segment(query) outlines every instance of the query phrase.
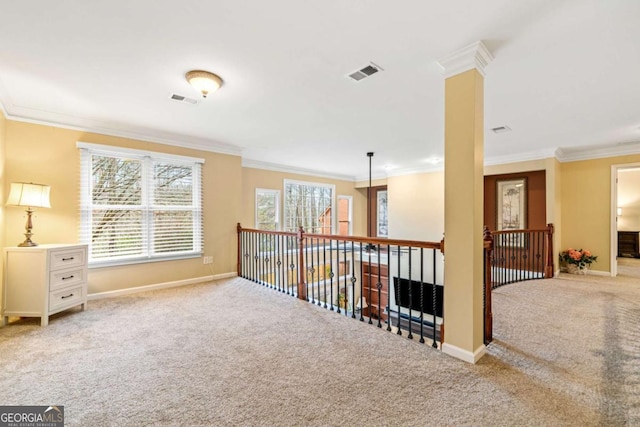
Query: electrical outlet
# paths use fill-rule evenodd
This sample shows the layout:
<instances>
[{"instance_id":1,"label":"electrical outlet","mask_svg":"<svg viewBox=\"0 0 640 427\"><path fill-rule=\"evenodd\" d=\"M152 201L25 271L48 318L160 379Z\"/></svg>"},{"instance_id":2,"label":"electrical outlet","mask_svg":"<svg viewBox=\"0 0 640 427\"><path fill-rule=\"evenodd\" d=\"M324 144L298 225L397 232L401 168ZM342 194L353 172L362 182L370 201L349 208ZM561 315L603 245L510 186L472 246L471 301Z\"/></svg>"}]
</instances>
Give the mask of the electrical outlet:
<instances>
[{"instance_id":1,"label":"electrical outlet","mask_svg":"<svg viewBox=\"0 0 640 427\"><path fill-rule=\"evenodd\" d=\"M203 259L203 264L212 264L213 262L213 257L211 256L204 256Z\"/></svg>"}]
</instances>

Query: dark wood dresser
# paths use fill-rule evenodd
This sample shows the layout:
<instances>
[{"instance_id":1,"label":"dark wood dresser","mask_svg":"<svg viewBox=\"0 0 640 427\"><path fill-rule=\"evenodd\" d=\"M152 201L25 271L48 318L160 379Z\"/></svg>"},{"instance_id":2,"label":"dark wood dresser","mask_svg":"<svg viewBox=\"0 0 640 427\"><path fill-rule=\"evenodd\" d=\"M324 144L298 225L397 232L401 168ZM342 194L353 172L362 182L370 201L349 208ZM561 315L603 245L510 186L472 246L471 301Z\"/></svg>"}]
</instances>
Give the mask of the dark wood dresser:
<instances>
[{"instance_id":1,"label":"dark wood dresser","mask_svg":"<svg viewBox=\"0 0 640 427\"><path fill-rule=\"evenodd\" d=\"M618 257L635 257L640 256L640 238L639 240L640 232L638 231L618 231Z\"/></svg>"},{"instance_id":2,"label":"dark wood dresser","mask_svg":"<svg viewBox=\"0 0 640 427\"><path fill-rule=\"evenodd\" d=\"M385 308L388 303L388 269L387 265L378 265L373 263L362 262L363 272L363 283L362 292L369 306L362 311L364 316L386 320L387 316L385 312ZM378 277L382 286L380 290L377 289Z\"/></svg>"}]
</instances>

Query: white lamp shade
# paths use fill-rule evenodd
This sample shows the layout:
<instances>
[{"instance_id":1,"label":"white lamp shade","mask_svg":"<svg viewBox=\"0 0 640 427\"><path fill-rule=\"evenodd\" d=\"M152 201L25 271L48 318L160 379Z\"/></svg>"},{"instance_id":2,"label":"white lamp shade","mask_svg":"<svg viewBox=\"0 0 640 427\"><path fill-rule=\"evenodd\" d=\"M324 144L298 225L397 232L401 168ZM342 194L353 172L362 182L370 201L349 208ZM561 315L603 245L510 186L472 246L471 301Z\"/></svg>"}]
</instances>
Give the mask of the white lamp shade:
<instances>
[{"instance_id":1,"label":"white lamp shade","mask_svg":"<svg viewBox=\"0 0 640 427\"><path fill-rule=\"evenodd\" d=\"M46 185L29 183L11 183L10 193L6 205L11 206L38 207L51 208L49 199L50 191L50 186Z\"/></svg>"},{"instance_id":2,"label":"white lamp shade","mask_svg":"<svg viewBox=\"0 0 640 427\"><path fill-rule=\"evenodd\" d=\"M222 84L222 79L218 76L212 73L206 71L200 70L194 70L188 72L185 76L188 82L195 88L202 93L203 97L205 97L209 94L219 89Z\"/></svg>"}]
</instances>

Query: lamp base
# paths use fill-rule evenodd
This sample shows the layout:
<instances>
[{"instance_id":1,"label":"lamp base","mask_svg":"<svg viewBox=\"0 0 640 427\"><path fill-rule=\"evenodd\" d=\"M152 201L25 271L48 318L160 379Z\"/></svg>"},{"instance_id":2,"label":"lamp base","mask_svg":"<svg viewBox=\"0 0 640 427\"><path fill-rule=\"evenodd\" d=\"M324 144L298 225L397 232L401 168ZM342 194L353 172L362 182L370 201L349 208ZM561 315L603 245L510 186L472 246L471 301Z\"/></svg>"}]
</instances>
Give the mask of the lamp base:
<instances>
[{"instance_id":1,"label":"lamp base","mask_svg":"<svg viewBox=\"0 0 640 427\"><path fill-rule=\"evenodd\" d=\"M18 245L18 247L31 247L38 246L38 244L37 243L32 241L31 238L34 233L31 232L31 228L28 228L26 233L24 233L25 237L25 241ZM29 217L30 219L30 214Z\"/></svg>"},{"instance_id":2,"label":"lamp base","mask_svg":"<svg viewBox=\"0 0 640 427\"><path fill-rule=\"evenodd\" d=\"M25 227L26 232L24 233L25 237L25 241L17 246L20 247L30 247L37 246L37 243L33 242L31 239L34 233L32 231L33 227L32 222L32 215L33 211L31 207L26 208L27 216L27 221Z\"/></svg>"}]
</instances>

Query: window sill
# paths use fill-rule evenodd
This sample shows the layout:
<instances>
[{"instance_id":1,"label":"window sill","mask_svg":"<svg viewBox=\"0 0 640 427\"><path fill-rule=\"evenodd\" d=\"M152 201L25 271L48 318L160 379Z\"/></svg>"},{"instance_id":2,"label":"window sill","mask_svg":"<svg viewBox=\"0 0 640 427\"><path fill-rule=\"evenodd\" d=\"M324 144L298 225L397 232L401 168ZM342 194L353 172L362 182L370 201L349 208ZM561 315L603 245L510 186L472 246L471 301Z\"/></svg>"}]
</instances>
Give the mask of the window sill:
<instances>
[{"instance_id":1,"label":"window sill","mask_svg":"<svg viewBox=\"0 0 640 427\"><path fill-rule=\"evenodd\" d=\"M109 267L128 265L149 263L169 261L198 258L202 257L203 253L197 252L199 253L192 253L166 256L146 257L137 258L101 260L99 261L89 261L88 266L89 269Z\"/></svg>"}]
</instances>

